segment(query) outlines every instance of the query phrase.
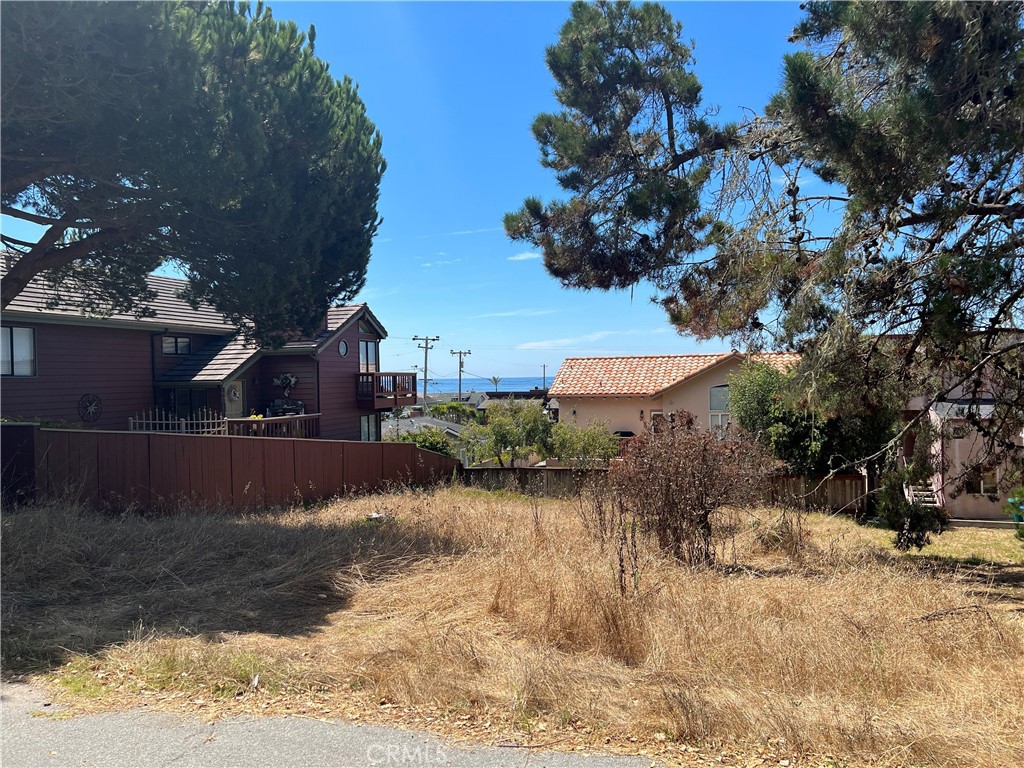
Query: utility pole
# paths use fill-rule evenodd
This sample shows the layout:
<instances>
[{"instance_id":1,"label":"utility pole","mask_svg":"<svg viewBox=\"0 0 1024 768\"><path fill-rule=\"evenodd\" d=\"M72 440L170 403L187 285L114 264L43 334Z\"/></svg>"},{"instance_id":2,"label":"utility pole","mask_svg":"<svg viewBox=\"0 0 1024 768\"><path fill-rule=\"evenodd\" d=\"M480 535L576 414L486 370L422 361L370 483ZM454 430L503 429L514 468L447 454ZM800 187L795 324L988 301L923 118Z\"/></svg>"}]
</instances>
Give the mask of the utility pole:
<instances>
[{"instance_id":1,"label":"utility pole","mask_svg":"<svg viewBox=\"0 0 1024 768\"><path fill-rule=\"evenodd\" d=\"M462 386L461 382L462 380L462 375L464 367L464 357L471 354L471 350L461 351L450 350L452 355L458 355L459 359L458 380L458 401L461 402Z\"/></svg>"},{"instance_id":2,"label":"utility pole","mask_svg":"<svg viewBox=\"0 0 1024 768\"><path fill-rule=\"evenodd\" d=\"M547 389L546 382L546 364L542 364L542 370L543 374L542 383L542 388L546 390Z\"/></svg>"},{"instance_id":3,"label":"utility pole","mask_svg":"<svg viewBox=\"0 0 1024 768\"><path fill-rule=\"evenodd\" d=\"M414 336L411 340L424 342L416 346L424 350L423 383L423 402L424 408L426 408L427 400L428 366L428 351L433 348L432 342L439 340L440 337L422 337Z\"/></svg>"}]
</instances>

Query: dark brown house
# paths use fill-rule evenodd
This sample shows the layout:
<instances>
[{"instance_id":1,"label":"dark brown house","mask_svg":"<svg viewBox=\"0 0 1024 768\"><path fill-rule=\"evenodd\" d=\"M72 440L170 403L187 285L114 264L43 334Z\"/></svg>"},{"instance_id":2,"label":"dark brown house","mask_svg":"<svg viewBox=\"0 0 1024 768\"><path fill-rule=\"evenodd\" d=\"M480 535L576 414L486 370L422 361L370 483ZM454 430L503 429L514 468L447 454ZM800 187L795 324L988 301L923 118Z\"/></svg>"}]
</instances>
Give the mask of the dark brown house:
<instances>
[{"instance_id":1,"label":"dark brown house","mask_svg":"<svg viewBox=\"0 0 1024 768\"><path fill-rule=\"evenodd\" d=\"M148 282L158 296L150 305L156 315L139 319L127 313L95 318L71 308L47 308L47 288L35 281L4 310L0 332L2 347L0 412L4 417L79 424L90 429L128 430L130 418L157 408L185 420L206 409L230 418L299 413L317 416L315 434L327 439L380 440L380 412L399 406L416 404L416 374L379 372L379 344L388 333L365 304L331 307L319 332L313 338L293 341L274 351L248 345L214 309L202 305L197 311L178 296L184 281L151 275Z\"/></svg>"}]
</instances>

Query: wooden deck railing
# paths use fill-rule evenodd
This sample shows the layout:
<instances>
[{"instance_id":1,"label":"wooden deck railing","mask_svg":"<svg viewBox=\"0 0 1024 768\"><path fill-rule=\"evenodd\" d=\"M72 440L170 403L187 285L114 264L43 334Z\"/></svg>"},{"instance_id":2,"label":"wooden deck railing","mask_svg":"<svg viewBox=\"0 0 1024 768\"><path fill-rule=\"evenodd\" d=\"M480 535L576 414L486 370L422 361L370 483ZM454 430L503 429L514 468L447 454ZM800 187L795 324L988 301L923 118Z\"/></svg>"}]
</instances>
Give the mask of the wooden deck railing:
<instances>
[{"instance_id":1,"label":"wooden deck railing","mask_svg":"<svg viewBox=\"0 0 1024 768\"><path fill-rule=\"evenodd\" d=\"M320 413L309 414L275 417L247 418L227 419L227 434L234 436L249 436L283 438L320 438Z\"/></svg>"},{"instance_id":2,"label":"wooden deck railing","mask_svg":"<svg viewBox=\"0 0 1024 768\"><path fill-rule=\"evenodd\" d=\"M398 373L364 372L357 374L357 399L361 407L367 407L377 409L402 407L415 405L417 401L416 392L416 373Z\"/></svg>"},{"instance_id":3,"label":"wooden deck railing","mask_svg":"<svg viewBox=\"0 0 1024 768\"><path fill-rule=\"evenodd\" d=\"M226 420L215 410L202 409L193 413L187 418L180 418L174 413L160 409L151 409L129 419L128 430L146 432L174 432L186 434L200 434L204 435L227 434Z\"/></svg>"}]
</instances>

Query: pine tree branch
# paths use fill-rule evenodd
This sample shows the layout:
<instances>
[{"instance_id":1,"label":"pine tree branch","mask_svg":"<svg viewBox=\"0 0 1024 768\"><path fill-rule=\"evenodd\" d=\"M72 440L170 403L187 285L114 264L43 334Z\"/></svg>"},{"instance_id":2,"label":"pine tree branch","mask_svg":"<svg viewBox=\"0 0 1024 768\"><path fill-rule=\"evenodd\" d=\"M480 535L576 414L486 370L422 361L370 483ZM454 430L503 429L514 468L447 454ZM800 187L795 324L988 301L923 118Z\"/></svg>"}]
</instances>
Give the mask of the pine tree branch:
<instances>
[{"instance_id":1,"label":"pine tree branch","mask_svg":"<svg viewBox=\"0 0 1024 768\"><path fill-rule=\"evenodd\" d=\"M51 227L29 251L21 255L6 274L0 286L0 308L5 308L23 291L30 281L44 271L68 265L99 247L114 242L122 242L142 234L147 230L140 228L122 230L114 228L103 229L85 238L61 247L54 247L57 241L62 237L69 227L56 225Z\"/></svg>"}]
</instances>

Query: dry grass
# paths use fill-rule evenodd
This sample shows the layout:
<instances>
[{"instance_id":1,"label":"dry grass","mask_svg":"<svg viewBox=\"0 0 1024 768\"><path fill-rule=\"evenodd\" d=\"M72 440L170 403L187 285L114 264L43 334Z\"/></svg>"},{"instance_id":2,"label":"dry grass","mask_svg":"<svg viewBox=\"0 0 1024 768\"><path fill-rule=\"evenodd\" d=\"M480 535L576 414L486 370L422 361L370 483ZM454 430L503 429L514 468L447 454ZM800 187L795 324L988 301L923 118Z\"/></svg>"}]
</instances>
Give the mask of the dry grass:
<instances>
[{"instance_id":1,"label":"dry grass","mask_svg":"<svg viewBox=\"0 0 1024 768\"><path fill-rule=\"evenodd\" d=\"M719 553L723 567L705 572L685 571L648 549L640 551L639 593L622 597L616 587L614 552L589 535L574 504L455 489L342 501L323 508L249 517L106 518L74 510L26 510L4 515L4 666L40 671L93 706L121 706L144 701L216 712L264 711L385 718L470 734L564 744L602 744L684 761L686 750L770 749L786 757L831 754L842 764L1009 766L1024 763L1024 666L1024 591L1019 564L955 567L956 552L998 551L991 531L961 530L941 537L942 559L898 557L885 549L883 534L836 518L809 516L802 524L800 557L791 557L768 510L756 521L738 517ZM394 523L367 523L371 511L395 514Z\"/></svg>"}]
</instances>

